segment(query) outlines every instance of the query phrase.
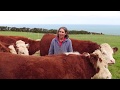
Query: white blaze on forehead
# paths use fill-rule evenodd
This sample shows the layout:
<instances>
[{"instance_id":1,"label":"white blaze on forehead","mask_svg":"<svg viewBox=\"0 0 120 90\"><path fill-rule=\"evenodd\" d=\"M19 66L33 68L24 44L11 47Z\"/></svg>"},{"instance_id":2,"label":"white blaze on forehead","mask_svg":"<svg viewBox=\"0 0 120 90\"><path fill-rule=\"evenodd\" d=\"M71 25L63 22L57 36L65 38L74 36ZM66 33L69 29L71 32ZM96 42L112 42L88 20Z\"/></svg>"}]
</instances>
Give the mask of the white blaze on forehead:
<instances>
[{"instance_id":1,"label":"white blaze on forehead","mask_svg":"<svg viewBox=\"0 0 120 90\"><path fill-rule=\"evenodd\" d=\"M25 42L21 40L17 40L19 41L16 41L16 46L18 50L18 54L25 55L29 55L29 52L27 46L28 48L28 44L25 44Z\"/></svg>"},{"instance_id":2,"label":"white blaze on forehead","mask_svg":"<svg viewBox=\"0 0 120 90\"><path fill-rule=\"evenodd\" d=\"M90 78L93 79L111 79L112 78L112 74L110 72L108 68L108 61L106 60L105 59L102 54L100 50L95 50L95 52L93 52L93 54L98 55L99 59L98 57L96 69L96 71L98 67L100 69L98 73L97 73L92 77Z\"/></svg>"},{"instance_id":3,"label":"white blaze on forehead","mask_svg":"<svg viewBox=\"0 0 120 90\"><path fill-rule=\"evenodd\" d=\"M21 40L17 40L19 41L16 41L16 46L19 47L25 45L25 42Z\"/></svg>"},{"instance_id":4,"label":"white blaze on forehead","mask_svg":"<svg viewBox=\"0 0 120 90\"><path fill-rule=\"evenodd\" d=\"M11 45L7 47L9 48L11 53L16 54L17 54L17 53L13 45Z\"/></svg>"},{"instance_id":5,"label":"white blaze on forehead","mask_svg":"<svg viewBox=\"0 0 120 90\"><path fill-rule=\"evenodd\" d=\"M101 51L103 55L103 57L107 60L108 60L109 65L110 64L114 64L115 63L115 59L113 57L113 53L114 55L113 49L109 44L105 43L104 43L100 45L101 47Z\"/></svg>"}]
</instances>

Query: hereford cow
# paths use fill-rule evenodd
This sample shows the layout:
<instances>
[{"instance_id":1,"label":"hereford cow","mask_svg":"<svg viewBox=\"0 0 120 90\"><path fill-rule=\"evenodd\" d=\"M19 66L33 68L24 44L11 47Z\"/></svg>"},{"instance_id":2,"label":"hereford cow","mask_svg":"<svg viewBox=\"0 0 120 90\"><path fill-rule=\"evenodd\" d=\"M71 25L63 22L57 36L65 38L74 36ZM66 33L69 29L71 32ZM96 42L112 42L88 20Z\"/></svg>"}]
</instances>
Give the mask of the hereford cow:
<instances>
[{"instance_id":1,"label":"hereford cow","mask_svg":"<svg viewBox=\"0 0 120 90\"><path fill-rule=\"evenodd\" d=\"M40 50L40 40L38 41L34 40L21 36L8 36L0 35L0 41L4 42L10 45L13 44L15 44L17 40L21 40L25 42L27 44L29 44L29 49L28 47L29 55L33 55L35 52Z\"/></svg>"},{"instance_id":2,"label":"hereford cow","mask_svg":"<svg viewBox=\"0 0 120 90\"><path fill-rule=\"evenodd\" d=\"M34 40L21 36L8 36L16 40L21 40L25 42L27 44L29 44L29 49L28 47L29 55L32 55L36 52L40 50L40 40Z\"/></svg>"},{"instance_id":3,"label":"hereford cow","mask_svg":"<svg viewBox=\"0 0 120 90\"><path fill-rule=\"evenodd\" d=\"M25 42L21 40L17 40L19 41L16 41L16 45L18 53L18 54L23 55L29 55L29 51L28 50L29 44L25 44Z\"/></svg>"},{"instance_id":4,"label":"hereford cow","mask_svg":"<svg viewBox=\"0 0 120 90\"><path fill-rule=\"evenodd\" d=\"M105 59L101 51L101 50L98 49L93 53L85 55L83 54L79 54L75 55L74 52L69 54L68 53L66 54L53 55L39 56L27 56L15 54L0 52L0 79L111 79L112 77L112 76L108 69L108 64Z\"/></svg>"},{"instance_id":5,"label":"hereford cow","mask_svg":"<svg viewBox=\"0 0 120 90\"><path fill-rule=\"evenodd\" d=\"M100 45L94 42L90 41L81 40L71 39L73 48L73 51L77 51L82 54L82 53L86 52L91 53L93 53L95 50L100 49L104 52L107 52L104 50L106 50L104 46L102 50L101 47L102 49L102 45ZM47 34L43 35L43 37L41 38L40 47L40 55L43 56L48 55L48 51L49 51L50 44L52 40L55 36L54 34ZM112 54L116 52L118 49L119 48L115 47L111 49L111 48L112 47L108 46L109 47L111 51L109 52L111 53L105 56L109 59L106 59L110 61L108 62L114 64L115 62L115 61L112 56Z\"/></svg>"},{"instance_id":6,"label":"hereford cow","mask_svg":"<svg viewBox=\"0 0 120 90\"><path fill-rule=\"evenodd\" d=\"M16 44L8 44L4 42L1 42L0 40L0 52L9 52L13 54L27 55L29 55L28 50L26 45L28 45L24 43L26 42L19 40L21 41L16 41ZM17 46L16 47L16 45L17 45Z\"/></svg>"}]
</instances>

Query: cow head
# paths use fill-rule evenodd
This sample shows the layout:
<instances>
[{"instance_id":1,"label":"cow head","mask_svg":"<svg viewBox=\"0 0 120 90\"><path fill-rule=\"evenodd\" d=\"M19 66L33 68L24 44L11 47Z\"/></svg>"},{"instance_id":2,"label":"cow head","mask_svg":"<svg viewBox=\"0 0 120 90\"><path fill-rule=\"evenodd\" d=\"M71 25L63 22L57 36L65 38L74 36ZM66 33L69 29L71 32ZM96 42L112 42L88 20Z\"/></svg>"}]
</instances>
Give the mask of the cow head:
<instances>
[{"instance_id":1,"label":"cow head","mask_svg":"<svg viewBox=\"0 0 120 90\"><path fill-rule=\"evenodd\" d=\"M99 50L95 50L90 56L92 59L94 55L94 60L91 60L91 63L93 63L93 65L95 68L97 73L92 77L90 78L93 79L111 79L112 78L112 74L110 72L108 68L108 62L104 56L104 54L100 51L102 50L97 49ZM97 60L96 64L95 62L94 64L95 60Z\"/></svg>"},{"instance_id":2,"label":"cow head","mask_svg":"<svg viewBox=\"0 0 120 90\"><path fill-rule=\"evenodd\" d=\"M118 48L116 47L112 48L111 46L110 48L110 45L106 43L104 43L100 45L101 49L100 49L103 55L104 58L106 58L104 59L108 61L108 64L114 64L115 63L115 59L113 58L113 54L118 51Z\"/></svg>"},{"instance_id":3,"label":"cow head","mask_svg":"<svg viewBox=\"0 0 120 90\"><path fill-rule=\"evenodd\" d=\"M23 55L29 55L29 51L28 50L29 44L25 44L25 42L21 40L17 40L19 41L16 41L16 47L18 54Z\"/></svg>"},{"instance_id":4,"label":"cow head","mask_svg":"<svg viewBox=\"0 0 120 90\"><path fill-rule=\"evenodd\" d=\"M110 48L110 45L106 43L104 43L100 45L101 48L94 51L93 54L98 56L99 57L96 65L94 65L94 66L96 70L97 71L99 71L92 77L90 78L93 79L100 79L98 78L103 79L111 79L112 78L112 74L110 72L108 68L108 64L114 64L115 63L115 59L113 58L113 54L119 49L116 47L112 48L111 46Z\"/></svg>"},{"instance_id":5,"label":"cow head","mask_svg":"<svg viewBox=\"0 0 120 90\"><path fill-rule=\"evenodd\" d=\"M108 64L114 64L115 63L115 59L113 58L113 54L118 51L118 48L116 47L112 48L111 46L110 48L110 45L106 43L104 43L100 45L100 49L102 54L105 59L106 61L107 59Z\"/></svg>"}]
</instances>

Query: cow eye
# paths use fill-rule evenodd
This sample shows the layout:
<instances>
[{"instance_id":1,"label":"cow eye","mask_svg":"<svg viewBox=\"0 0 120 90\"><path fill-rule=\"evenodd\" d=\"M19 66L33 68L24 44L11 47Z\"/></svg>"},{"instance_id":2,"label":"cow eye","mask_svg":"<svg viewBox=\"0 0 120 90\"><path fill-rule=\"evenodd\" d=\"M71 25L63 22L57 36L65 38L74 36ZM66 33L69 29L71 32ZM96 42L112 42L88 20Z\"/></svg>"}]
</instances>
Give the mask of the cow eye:
<instances>
[{"instance_id":1,"label":"cow eye","mask_svg":"<svg viewBox=\"0 0 120 90\"><path fill-rule=\"evenodd\" d=\"M106 55L106 53L104 52L101 53L104 55Z\"/></svg>"}]
</instances>

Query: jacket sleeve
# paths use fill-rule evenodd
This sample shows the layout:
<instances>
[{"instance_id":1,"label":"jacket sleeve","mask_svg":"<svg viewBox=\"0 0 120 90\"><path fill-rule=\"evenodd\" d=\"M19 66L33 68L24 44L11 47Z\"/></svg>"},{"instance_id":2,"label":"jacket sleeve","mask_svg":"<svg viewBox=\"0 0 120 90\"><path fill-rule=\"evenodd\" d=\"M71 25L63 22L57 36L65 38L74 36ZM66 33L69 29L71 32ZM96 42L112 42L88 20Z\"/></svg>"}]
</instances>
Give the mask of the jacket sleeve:
<instances>
[{"instance_id":1,"label":"jacket sleeve","mask_svg":"<svg viewBox=\"0 0 120 90\"><path fill-rule=\"evenodd\" d=\"M68 52L73 52L72 42L69 38L69 43Z\"/></svg>"}]
</instances>

